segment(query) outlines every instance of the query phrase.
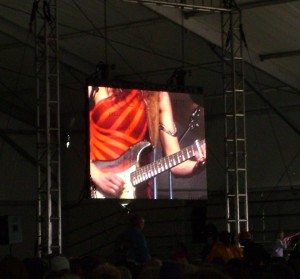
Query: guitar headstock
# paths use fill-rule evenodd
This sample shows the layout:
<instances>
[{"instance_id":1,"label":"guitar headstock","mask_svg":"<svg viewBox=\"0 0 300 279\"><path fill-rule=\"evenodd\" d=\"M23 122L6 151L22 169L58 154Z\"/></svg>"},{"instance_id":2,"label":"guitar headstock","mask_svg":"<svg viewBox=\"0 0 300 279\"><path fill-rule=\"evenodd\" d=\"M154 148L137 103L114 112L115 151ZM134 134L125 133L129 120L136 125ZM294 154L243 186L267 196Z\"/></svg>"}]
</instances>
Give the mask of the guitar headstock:
<instances>
[{"instance_id":1,"label":"guitar headstock","mask_svg":"<svg viewBox=\"0 0 300 279\"><path fill-rule=\"evenodd\" d=\"M192 113L190 117L189 127L190 129L194 129L195 127L199 127L200 115L200 107L197 107Z\"/></svg>"}]
</instances>

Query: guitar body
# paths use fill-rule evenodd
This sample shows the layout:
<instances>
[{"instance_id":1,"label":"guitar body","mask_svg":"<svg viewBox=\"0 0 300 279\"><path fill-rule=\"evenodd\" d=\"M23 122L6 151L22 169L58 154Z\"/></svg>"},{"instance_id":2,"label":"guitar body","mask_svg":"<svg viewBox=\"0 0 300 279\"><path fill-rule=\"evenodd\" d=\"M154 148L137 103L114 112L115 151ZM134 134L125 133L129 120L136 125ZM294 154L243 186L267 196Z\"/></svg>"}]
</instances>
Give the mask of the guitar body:
<instances>
[{"instance_id":1,"label":"guitar body","mask_svg":"<svg viewBox=\"0 0 300 279\"><path fill-rule=\"evenodd\" d=\"M139 167L139 163L142 152L147 148L152 145L147 141L141 141L134 145L125 153L121 156L115 160L109 161L94 161L95 166L100 169L104 172L111 172L116 174L125 181L124 189L118 198L123 199L135 199L136 197L135 191L136 189L133 185L131 179L131 174ZM92 195L94 199L95 198L108 198L110 197L101 192L97 189L95 189Z\"/></svg>"},{"instance_id":2,"label":"guitar body","mask_svg":"<svg viewBox=\"0 0 300 279\"><path fill-rule=\"evenodd\" d=\"M139 166L140 158L143 151L152 145L147 141L142 141L134 145L120 157L115 160L109 161L95 161L93 162L97 168L103 172L114 173L124 180L125 184L122 193L117 197L110 196L103 193L97 188L93 189L91 194L93 198L109 198L132 199L136 199L136 187L143 182L148 180L169 169L195 156L196 152L200 153L203 141L196 140L193 144L171 155L161 158L156 161L144 166Z\"/></svg>"}]
</instances>

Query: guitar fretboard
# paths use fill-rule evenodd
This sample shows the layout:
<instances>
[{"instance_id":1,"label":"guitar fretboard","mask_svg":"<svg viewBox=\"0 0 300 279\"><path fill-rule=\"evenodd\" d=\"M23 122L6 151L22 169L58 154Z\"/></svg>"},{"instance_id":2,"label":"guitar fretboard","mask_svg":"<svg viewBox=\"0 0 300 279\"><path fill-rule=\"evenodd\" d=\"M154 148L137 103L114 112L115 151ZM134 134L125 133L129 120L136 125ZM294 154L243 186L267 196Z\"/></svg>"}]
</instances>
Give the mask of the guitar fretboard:
<instances>
[{"instance_id":1,"label":"guitar fretboard","mask_svg":"<svg viewBox=\"0 0 300 279\"><path fill-rule=\"evenodd\" d=\"M198 140L196 140L193 144L185 148L184 148L180 151L168 156L162 158L143 167L138 168L137 170L131 173L131 181L133 185L134 186L147 180L170 169L175 166L195 156L195 153L199 147L200 146Z\"/></svg>"}]
</instances>

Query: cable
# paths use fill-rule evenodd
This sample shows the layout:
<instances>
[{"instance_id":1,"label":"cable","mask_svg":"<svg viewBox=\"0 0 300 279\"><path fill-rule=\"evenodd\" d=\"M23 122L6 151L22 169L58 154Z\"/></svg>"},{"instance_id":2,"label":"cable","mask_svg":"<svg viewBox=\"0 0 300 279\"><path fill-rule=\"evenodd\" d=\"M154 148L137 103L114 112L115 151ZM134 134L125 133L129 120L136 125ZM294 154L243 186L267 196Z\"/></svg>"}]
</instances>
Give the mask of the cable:
<instances>
[{"instance_id":1,"label":"cable","mask_svg":"<svg viewBox=\"0 0 300 279\"><path fill-rule=\"evenodd\" d=\"M38 5L40 0L35 0L33 3L30 17L29 28L29 32L32 33L33 31L33 25L36 20L36 14L38 10Z\"/></svg>"},{"instance_id":2,"label":"cable","mask_svg":"<svg viewBox=\"0 0 300 279\"><path fill-rule=\"evenodd\" d=\"M138 75L140 74L135 71L135 70L126 60L117 49L113 46L109 40L107 40L107 43L111 48L121 59L142 81L145 81L142 76ZM97 31L104 40L105 38L105 37L98 29L95 25L89 18L81 8L76 2L77 1L73 0L72 1L74 4L86 19L91 25L94 29L94 30L98 30Z\"/></svg>"}]
</instances>

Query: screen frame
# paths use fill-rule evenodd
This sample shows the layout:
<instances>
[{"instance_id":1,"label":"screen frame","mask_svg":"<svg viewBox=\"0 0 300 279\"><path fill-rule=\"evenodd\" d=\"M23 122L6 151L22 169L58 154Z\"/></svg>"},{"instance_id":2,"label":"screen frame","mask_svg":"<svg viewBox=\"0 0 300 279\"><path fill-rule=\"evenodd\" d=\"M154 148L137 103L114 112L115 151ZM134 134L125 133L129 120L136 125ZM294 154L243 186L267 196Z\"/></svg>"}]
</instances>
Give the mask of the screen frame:
<instances>
[{"instance_id":1,"label":"screen frame","mask_svg":"<svg viewBox=\"0 0 300 279\"><path fill-rule=\"evenodd\" d=\"M178 86L170 84L161 84L141 82L123 81L101 81L93 79L87 79L85 89L85 104L86 134L86 150L87 162L86 171L87 195L88 199L93 199L91 192L91 187L92 183L90 169L90 136L89 121L90 103L88 89L90 86L95 87L109 87L114 88L135 89L151 91L166 91L170 93L193 94L198 94L203 97L203 87L183 86ZM156 198L162 200L168 200L165 198ZM187 199L178 199L181 200L191 200L192 198ZM121 200L123 199L114 198L117 200ZM207 181L206 183L206 192L207 190ZM140 198L135 199L140 201ZM207 199L207 195L205 199L203 200ZM172 199L171 197L168 199Z\"/></svg>"}]
</instances>

